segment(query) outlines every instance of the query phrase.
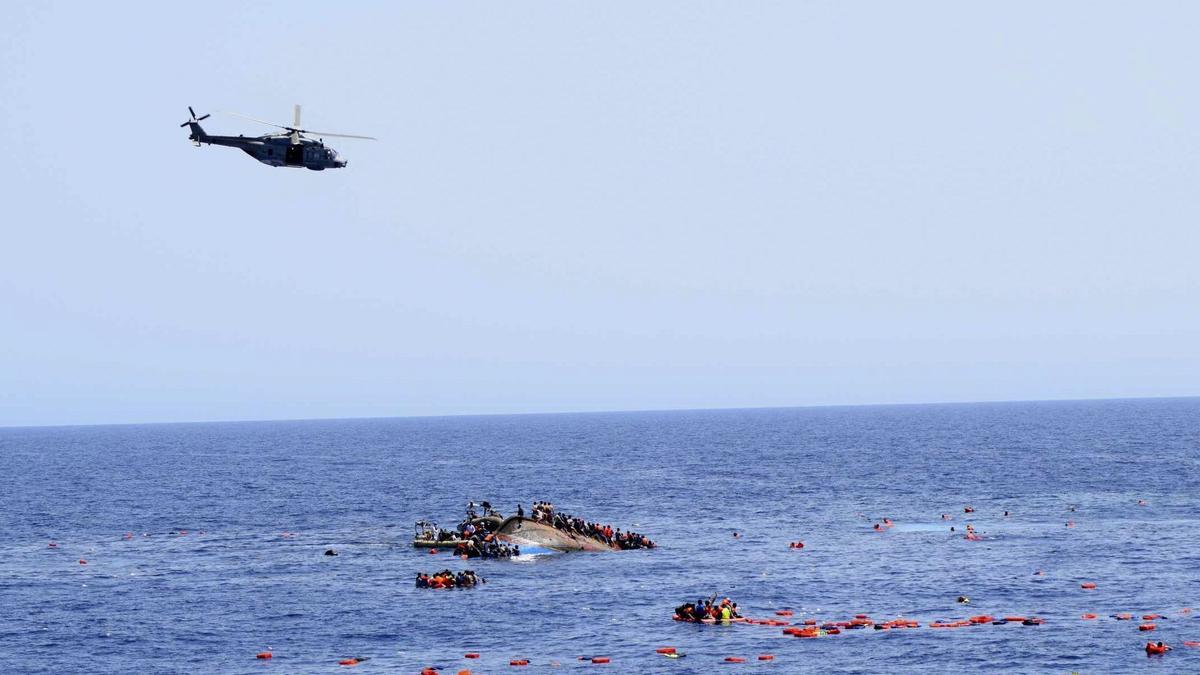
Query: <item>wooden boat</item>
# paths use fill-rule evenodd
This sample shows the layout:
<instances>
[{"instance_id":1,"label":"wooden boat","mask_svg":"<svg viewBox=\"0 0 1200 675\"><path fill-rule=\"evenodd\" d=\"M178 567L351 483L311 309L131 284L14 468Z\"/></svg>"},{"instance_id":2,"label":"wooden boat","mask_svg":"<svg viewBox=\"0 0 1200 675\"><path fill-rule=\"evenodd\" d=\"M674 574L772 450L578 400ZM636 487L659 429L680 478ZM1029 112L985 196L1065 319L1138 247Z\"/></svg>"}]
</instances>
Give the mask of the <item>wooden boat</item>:
<instances>
[{"instance_id":1,"label":"wooden boat","mask_svg":"<svg viewBox=\"0 0 1200 675\"><path fill-rule=\"evenodd\" d=\"M511 516L500 523L495 535L500 541L525 546L541 547L561 551L601 551L620 550L618 546L576 533L560 530L548 524L525 517Z\"/></svg>"}]
</instances>

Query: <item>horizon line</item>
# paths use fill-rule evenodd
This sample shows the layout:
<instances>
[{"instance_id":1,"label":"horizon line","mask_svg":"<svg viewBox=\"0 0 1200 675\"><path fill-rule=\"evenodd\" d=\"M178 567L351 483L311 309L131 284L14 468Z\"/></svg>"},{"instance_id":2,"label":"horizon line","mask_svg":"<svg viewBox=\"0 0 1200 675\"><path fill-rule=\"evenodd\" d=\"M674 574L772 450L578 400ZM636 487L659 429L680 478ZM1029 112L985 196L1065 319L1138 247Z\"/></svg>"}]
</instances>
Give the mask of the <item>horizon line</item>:
<instances>
[{"instance_id":1,"label":"horizon line","mask_svg":"<svg viewBox=\"0 0 1200 675\"><path fill-rule=\"evenodd\" d=\"M563 415L593 415L649 413L705 412L842 408L895 407L1039 403L1163 400L1182 400L1200 398L1198 394L1169 396L1134 396L1026 399L951 400L914 402L834 403L795 405L739 406L724 406L681 408L630 408L626 409L461 413L435 414L293 418L186 420L142 422L107 422L0 425L0 431L14 429L38 429L170 425L237 424L385 420L400 419L431 419Z\"/></svg>"}]
</instances>

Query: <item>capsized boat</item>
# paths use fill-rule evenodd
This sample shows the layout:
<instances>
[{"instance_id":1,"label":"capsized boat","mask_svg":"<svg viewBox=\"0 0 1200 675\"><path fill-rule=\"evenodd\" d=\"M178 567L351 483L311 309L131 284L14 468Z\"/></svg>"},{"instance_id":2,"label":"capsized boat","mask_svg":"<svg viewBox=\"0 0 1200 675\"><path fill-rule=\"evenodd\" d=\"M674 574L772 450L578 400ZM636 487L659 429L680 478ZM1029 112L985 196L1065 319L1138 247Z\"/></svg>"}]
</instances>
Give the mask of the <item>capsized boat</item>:
<instances>
[{"instance_id":1,"label":"capsized boat","mask_svg":"<svg viewBox=\"0 0 1200 675\"><path fill-rule=\"evenodd\" d=\"M601 551L620 550L617 545L576 533L558 529L546 523L520 516L511 516L501 522L495 532L498 540L523 547L534 546L560 551Z\"/></svg>"}]
</instances>

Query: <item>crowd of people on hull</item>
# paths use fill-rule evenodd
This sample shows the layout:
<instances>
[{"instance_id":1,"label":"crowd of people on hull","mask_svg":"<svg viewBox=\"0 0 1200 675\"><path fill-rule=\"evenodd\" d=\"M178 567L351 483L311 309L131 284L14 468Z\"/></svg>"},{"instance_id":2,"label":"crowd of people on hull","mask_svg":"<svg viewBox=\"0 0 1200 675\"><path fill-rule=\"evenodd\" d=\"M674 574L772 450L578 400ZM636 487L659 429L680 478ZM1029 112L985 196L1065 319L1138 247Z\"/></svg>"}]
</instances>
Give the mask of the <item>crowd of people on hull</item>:
<instances>
[{"instance_id":1,"label":"crowd of people on hull","mask_svg":"<svg viewBox=\"0 0 1200 675\"><path fill-rule=\"evenodd\" d=\"M486 583L485 579L478 577L473 570L465 570L455 573L448 568L430 575L422 572L417 574L415 584L417 588L445 589L454 588L470 588L482 583Z\"/></svg>"},{"instance_id":2,"label":"crowd of people on hull","mask_svg":"<svg viewBox=\"0 0 1200 675\"><path fill-rule=\"evenodd\" d=\"M630 531L623 532L618 528L614 530L611 525L588 521L565 513L557 512L552 503L539 501L534 503L531 514L533 520L549 525L561 531L589 538L623 550L655 548L655 544L642 534ZM524 511L518 504L518 514Z\"/></svg>"},{"instance_id":3,"label":"crowd of people on hull","mask_svg":"<svg viewBox=\"0 0 1200 675\"><path fill-rule=\"evenodd\" d=\"M692 622L708 622L729 621L742 618L738 611L738 605L727 597L717 603L714 597L707 599L698 600L694 603L686 603L676 608L674 618L679 621Z\"/></svg>"}]
</instances>

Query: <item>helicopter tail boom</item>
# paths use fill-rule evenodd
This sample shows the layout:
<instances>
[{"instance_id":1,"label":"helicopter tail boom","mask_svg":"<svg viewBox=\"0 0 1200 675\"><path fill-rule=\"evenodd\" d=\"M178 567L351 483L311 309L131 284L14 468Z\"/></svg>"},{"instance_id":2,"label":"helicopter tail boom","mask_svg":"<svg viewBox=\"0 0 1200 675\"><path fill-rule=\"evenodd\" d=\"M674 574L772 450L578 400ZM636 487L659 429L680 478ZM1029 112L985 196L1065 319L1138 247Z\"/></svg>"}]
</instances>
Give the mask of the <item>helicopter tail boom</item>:
<instances>
[{"instance_id":1,"label":"helicopter tail boom","mask_svg":"<svg viewBox=\"0 0 1200 675\"><path fill-rule=\"evenodd\" d=\"M208 138L207 134L203 129L198 122L189 122L188 126L191 132L188 139L197 143L206 142Z\"/></svg>"}]
</instances>

